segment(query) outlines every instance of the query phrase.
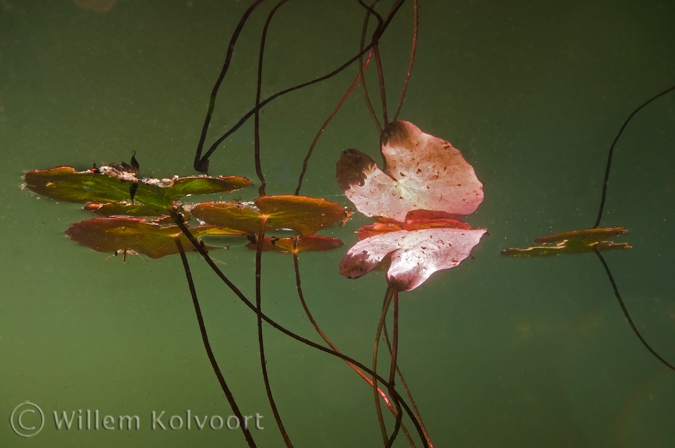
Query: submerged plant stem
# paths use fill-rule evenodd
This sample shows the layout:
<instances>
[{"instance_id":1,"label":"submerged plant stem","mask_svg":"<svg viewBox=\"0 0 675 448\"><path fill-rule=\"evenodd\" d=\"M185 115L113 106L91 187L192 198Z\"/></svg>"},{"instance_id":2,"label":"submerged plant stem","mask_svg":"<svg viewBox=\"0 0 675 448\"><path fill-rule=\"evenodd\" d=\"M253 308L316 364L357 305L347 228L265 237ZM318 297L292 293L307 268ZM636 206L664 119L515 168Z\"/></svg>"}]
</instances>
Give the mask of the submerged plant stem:
<instances>
[{"instance_id":1,"label":"submerged plant stem","mask_svg":"<svg viewBox=\"0 0 675 448\"><path fill-rule=\"evenodd\" d=\"M293 446L284 426L273 396L269 380L269 376L267 370L264 346L262 318L261 297L261 280L262 258L262 250L264 239L267 217L263 216L260 223L260 228L257 236L255 282L256 298L257 329L261 367L267 397L273 412L276 423L284 440L285 445L289 448Z\"/></svg>"},{"instance_id":2,"label":"submerged plant stem","mask_svg":"<svg viewBox=\"0 0 675 448\"><path fill-rule=\"evenodd\" d=\"M390 286L389 286L386 293L379 323L377 329L376 336L374 344L372 360L372 371L377 372L378 355L379 347L379 343L384 325L386 321L386 315L394 294L394 289ZM380 403L378 398L377 385L377 378L374 376L372 377L376 411L379 424L384 445L387 446L389 441Z\"/></svg>"},{"instance_id":3,"label":"submerged plant stem","mask_svg":"<svg viewBox=\"0 0 675 448\"><path fill-rule=\"evenodd\" d=\"M316 321L311 313L304 297L301 284L301 279L299 267L298 255L296 250L293 254L296 283L299 299L308 318L321 338L335 351L339 353L341 352L339 350L325 334ZM396 411L389 398L381 388L377 387L380 396L382 400L395 417L397 415ZM349 361L345 361L349 367L353 369L358 375L372 387L374 382L357 367ZM405 425L400 425L411 447L415 446L411 436Z\"/></svg>"},{"instance_id":4,"label":"submerged plant stem","mask_svg":"<svg viewBox=\"0 0 675 448\"><path fill-rule=\"evenodd\" d=\"M237 404L231 391L226 382L211 348L207 332L190 269L183 247L178 236L174 236L174 240L180 254L187 280L197 318L203 343L208 357L215 374L233 412L240 422L246 421ZM253 448L257 447L247 425L240 425L245 438L249 447Z\"/></svg>"},{"instance_id":5,"label":"submerged plant stem","mask_svg":"<svg viewBox=\"0 0 675 448\"><path fill-rule=\"evenodd\" d=\"M609 268L600 252L594 247L593 250L598 257L605 270L614 292L626 319L636 335L649 352L670 369L675 371L675 367L664 359L654 350L651 347L642 336L631 318L618 290L618 288Z\"/></svg>"},{"instance_id":6,"label":"submerged plant stem","mask_svg":"<svg viewBox=\"0 0 675 448\"><path fill-rule=\"evenodd\" d=\"M255 313L258 313L258 309L220 269L209 255L206 249L192 234L186 226L182 218L175 209L170 209L169 213L172 219L181 230L213 271L244 304ZM290 337L304 344L358 366L360 369L369 374L382 383L386 385L388 381L366 366L353 358L331 349L320 345L287 329L260 311L262 319L276 329ZM421 428L408 404L404 401L400 395L396 392L395 396L391 398L398 400L405 411L413 422L424 446L428 448L428 445L424 436Z\"/></svg>"}]
</instances>

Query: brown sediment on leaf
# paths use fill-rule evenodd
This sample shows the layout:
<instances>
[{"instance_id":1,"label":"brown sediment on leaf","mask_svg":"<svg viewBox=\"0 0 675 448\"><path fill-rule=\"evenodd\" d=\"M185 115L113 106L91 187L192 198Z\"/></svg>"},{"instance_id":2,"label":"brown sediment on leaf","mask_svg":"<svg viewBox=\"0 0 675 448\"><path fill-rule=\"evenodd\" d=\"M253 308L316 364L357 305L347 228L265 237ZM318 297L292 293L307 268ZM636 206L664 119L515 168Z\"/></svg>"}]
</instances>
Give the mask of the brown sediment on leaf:
<instances>
[{"instance_id":1,"label":"brown sediment on leaf","mask_svg":"<svg viewBox=\"0 0 675 448\"><path fill-rule=\"evenodd\" d=\"M368 173L372 171L377 164L371 157L360 151L355 149L346 149L342 154L336 166L337 173L336 176L340 187L345 191L355 186L363 186Z\"/></svg>"}]
</instances>

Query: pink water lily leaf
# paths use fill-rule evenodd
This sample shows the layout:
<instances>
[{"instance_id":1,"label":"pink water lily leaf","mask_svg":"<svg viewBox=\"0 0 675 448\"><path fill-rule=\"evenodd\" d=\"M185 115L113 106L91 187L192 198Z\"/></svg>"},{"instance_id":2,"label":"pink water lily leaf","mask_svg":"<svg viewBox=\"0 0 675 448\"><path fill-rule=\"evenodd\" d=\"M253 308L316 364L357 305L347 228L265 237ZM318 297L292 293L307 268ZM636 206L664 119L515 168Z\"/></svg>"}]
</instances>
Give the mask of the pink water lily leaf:
<instances>
[{"instance_id":1,"label":"pink water lily leaf","mask_svg":"<svg viewBox=\"0 0 675 448\"><path fill-rule=\"evenodd\" d=\"M387 274L387 283L398 291L409 291L416 288L429 278L436 271L455 267L463 260L468 257L473 247L477 244L484 233L486 229L476 229L470 230L451 228L433 228L413 231L398 231L384 233L361 240L351 248L340 263L340 273L347 278L358 278L369 272L383 262L388 263Z\"/></svg>"},{"instance_id":2,"label":"pink water lily leaf","mask_svg":"<svg viewBox=\"0 0 675 448\"><path fill-rule=\"evenodd\" d=\"M462 154L447 141L423 132L414 124L404 121L397 121L389 124L381 134L381 151L385 161L385 171L381 170L373 159L356 149L345 150L337 165L337 178L348 199L352 201L360 212L368 216L384 217L403 222L407 213L413 210L439 210L462 216L472 213L483 200L482 183L477 179L473 167L467 163Z\"/></svg>"},{"instance_id":3,"label":"pink water lily leaf","mask_svg":"<svg viewBox=\"0 0 675 448\"><path fill-rule=\"evenodd\" d=\"M385 171L381 170L373 159L356 149L344 151L337 165L337 179L345 194L364 215L376 217L377 222L360 228L357 232L360 239L348 252L340 263L340 273L347 278L359 278L379 266L387 270L387 283L397 291L410 291L422 284L436 271L455 267L468 256L486 230L473 228L458 219L475 211L483 199L482 183L477 179L473 168L449 142L423 132L410 122L396 121L386 126L381 137L381 151L385 161Z\"/></svg>"}]
</instances>

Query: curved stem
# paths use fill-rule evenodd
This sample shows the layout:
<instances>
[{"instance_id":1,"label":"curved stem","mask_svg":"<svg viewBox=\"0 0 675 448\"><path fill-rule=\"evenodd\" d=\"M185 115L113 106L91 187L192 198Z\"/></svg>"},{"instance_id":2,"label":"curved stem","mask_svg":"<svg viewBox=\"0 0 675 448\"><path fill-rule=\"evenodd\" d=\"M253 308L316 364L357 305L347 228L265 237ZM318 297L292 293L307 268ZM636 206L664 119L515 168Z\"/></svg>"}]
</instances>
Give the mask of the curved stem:
<instances>
[{"instance_id":1,"label":"curved stem","mask_svg":"<svg viewBox=\"0 0 675 448\"><path fill-rule=\"evenodd\" d=\"M263 62L265 45L268 28L273 16L276 12L287 0L280 0L270 12L264 25L260 46L259 54L258 65L254 120L254 143L255 165L256 172L261 183L259 190L259 195L264 197L266 184L261 165L260 152L260 134L259 130L260 124L260 101L262 78Z\"/></svg>"},{"instance_id":2,"label":"curved stem","mask_svg":"<svg viewBox=\"0 0 675 448\"><path fill-rule=\"evenodd\" d=\"M276 423L284 440L285 445L289 448L293 446L291 441L286 431L274 400L270 384L266 363L263 336L262 314L261 301L261 281L262 259L262 250L264 239L267 217L263 216L261 220L257 239L255 265L256 312L257 316L257 329L261 367L267 397L273 412Z\"/></svg>"},{"instance_id":3,"label":"curved stem","mask_svg":"<svg viewBox=\"0 0 675 448\"><path fill-rule=\"evenodd\" d=\"M207 332L190 269L183 247L178 236L174 236L174 240L180 255L186 276L193 303L199 326L203 344L210 362L215 374L233 412L240 422L246 421L237 404L231 391L226 382L211 348ZM247 426L242 424L240 427L250 448L255 448L256 445Z\"/></svg>"},{"instance_id":4,"label":"curved stem","mask_svg":"<svg viewBox=\"0 0 675 448\"><path fill-rule=\"evenodd\" d=\"M377 373L377 368L379 344L383 328L385 324L387 312L394 294L394 290L389 286L386 293L381 315L377 329L376 336L374 344L372 360L372 371ZM379 424L384 445L387 446L389 440L378 397L377 388L377 379L374 375L372 379L373 383L373 387L376 411Z\"/></svg>"},{"instance_id":5,"label":"curved stem","mask_svg":"<svg viewBox=\"0 0 675 448\"><path fill-rule=\"evenodd\" d=\"M293 252L294 265L298 295L304 310L308 318L321 338L336 352L340 352L339 350L325 334L319 326L309 309L302 290L297 250ZM378 393L382 400L393 415L397 415L396 411L388 397L381 388L378 387ZM374 382L352 363L346 361L347 365L351 368L365 381L372 387ZM403 424L401 427L411 447L415 446L411 436L404 424Z\"/></svg>"},{"instance_id":6,"label":"curved stem","mask_svg":"<svg viewBox=\"0 0 675 448\"><path fill-rule=\"evenodd\" d=\"M365 68L367 64L364 64L363 57L359 58L360 72L360 83L366 104L367 109L369 112L379 135L382 133L382 127L380 124L371 102L368 92L365 79ZM363 51L369 20L373 9L380 0L376 0L367 10L364 20L359 49Z\"/></svg>"},{"instance_id":7,"label":"curved stem","mask_svg":"<svg viewBox=\"0 0 675 448\"><path fill-rule=\"evenodd\" d=\"M415 58L417 45L419 22L419 10L418 0L413 0L413 36L409 63L406 76L397 108L393 120L396 121L402 107L407 89L410 80Z\"/></svg>"},{"instance_id":8,"label":"curved stem","mask_svg":"<svg viewBox=\"0 0 675 448\"><path fill-rule=\"evenodd\" d=\"M642 343L647 349L651 353L667 367L675 371L675 367L664 359L654 350L651 347L642 336L631 318L625 305L619 293L618 288L609 268L607 264L597 248L593 247L593 250L598 257L605 271L612 286L615 296L618 301L626 319L630 325L633 331Z\"/></svg>"},{"instance_id":9,"label":"curved stem","mask_svg":"<svg viewBox=\"0 0 675 448\"><path fill-rule=\"evenodd\" d=\"M330 73L316 78L312 80L289 88L281 91L271 96L260 102L259 106L249 111L231 128L222 136L212 144L210 148L195 166L208 166L208 159L223 141L233 133L237 131L257 110L261 109L270 102L281 96L314 84L330 78L341 72L368 52L369 52L375 43L372 42L355 56ZM392 7L392 11L380 30L380 35L384 32L399 9L405 0L398 0L396 4Z\"/></svg>"},{"instance_id":10,"label":"curved stem","mask_svg":"<svg viewBox=\"0 0 675 448\"><path fill-rule=\"evenodd\" d=\"M199 172L208 173L208 156L201 161L201 155L215 105L216 97L222 82L229 68L236 43L245 23L252 12L263 0L257 0L247 9L238 24L230 40L225 60L223 66L210 95L209 104L206 117L203 125L194 160L194 169Z\"/></svg>"},{"instance_id":11,"label":"curved stem","mask_svg":"<svg viewBox=\"0 0 675 448\"><path fill-rule=\"evenodd\" d=\"M186 226L181 216L177 213L175 209L170 209L169 213L173 220L183 233L193 245L212 270L228 287L248 308L257 313L258 311L255 305L238 289L220 269L209 255L205 247L192 234ZM381 382L386 385L388 381L366 366L353 358L320 345L297 334L287 329L263 313L260 314L263 320L279 331L296 340L304 344L323 352L349 362L355 365ZM401 405L413 422L420 437L425 447L429 448L422 431L411 409L397 391L393 398L399 401Z\"/></svg>"},{"instance_id":12,"label":"curved stem","mask_svg":"<svg viewBox=\"0 0 675 448\"><path fill-rule=\"evenodd\" d=\"M656 95L645 102L632 112L623 124L611 145L609 150L607 163L606 166L600 204L596 221L593 228L597 228L599 226L602 216L607 194L609 177L610 173L613 154L616 144L628 124L631 120L639 111L652 102L657 99L674 90L675 90L675 86L672 86Z\"/></svg>"},{"instance_id":13,"label":"curved stem","mask_svg":"<svg viewBox=\"0 0 675 448\"><path fill-rule=\"evenodd\" d=\"M390 353L391 353L391 359L389 381L388 389L390 393L395 387L395 382L397 365L398 347L398 322L399 310L398 291L394 290L393 299L394 306L393 319L393 335ZM402 414L398 403L394 403L397 405L397 411L394 429L387 443L387 448L391 447L396 438L396 437L401 426L401 422Z\"/></svg>"}]
</instances>

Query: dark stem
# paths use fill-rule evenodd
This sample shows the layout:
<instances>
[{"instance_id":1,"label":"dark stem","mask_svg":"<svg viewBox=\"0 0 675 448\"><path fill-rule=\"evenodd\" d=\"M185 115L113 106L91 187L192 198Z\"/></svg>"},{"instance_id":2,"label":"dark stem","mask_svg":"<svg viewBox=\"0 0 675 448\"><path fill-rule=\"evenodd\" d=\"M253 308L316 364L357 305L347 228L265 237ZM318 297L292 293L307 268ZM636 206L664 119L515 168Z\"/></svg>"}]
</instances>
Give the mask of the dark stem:
<instances>
[{"instance_id":1,"label":"dark stem","mask_svg":"<svg viewBox=\"0 0 675 448\"><path fill-rule=\"evenodd\" d=\"M317 332L321 337L334 351L339 352L338 348L333 344L331 340L327 337L314 318L305 300L301 285L301 280L297 249L293 253L293 255L296 283L299 299L308 318ZM395 417L396 415L396 411L385 393L378 387L378 393L385 404ZM353 364L349 362L346 362L350 368L351 368L372 387L374 382L369 378ZM411 447L415 446L413 440L404 424L401 427ZM297 239L294 239L294 249L297 242ZM386 334L386 326L385 328L385 336Z\"/></svg>"},{"instance_id":2,"label":"dark stem","mask_svg":"<svg viewBox=\"0 0 675 448\"><path fill-rule=\"evenodd\" d=\"M261 368L267 397L273 412L274 417L281 434L287 447L291 448L293 446L284 426L273 396L269 380L268 372L266 366L266 361L264 348L261 301L261 280L262 258L262 250L264 243L264 239L267 217L263 217L260 222L260 226L257 238L255 271L256 305L257 323L257 327Z\"/></svg>"},{"instance_id":3,"label":"dark stem","mask_svg":"<svg viewBox=\"0 0 675 448\"><path fill-rule=\"evenodd\" d=\"M359 75L344 94L330 115L317 133L303 161L302 169L299 178L297 186L294 194L299 195L302 185L302 183L308 167L309 160L320 137L326 129L329 124L338 112L346 100L359 82L360 76ZM367 65L370 60L370 55L365 64Z\"/></svg>"},{"instance_id":4,"label":"dark stem","mask_svg":"<svg viewBox=\"0 0 675 448\"><path fill-rule=\"evenodd\" d=\"M194 169L205 174L208 172L208 156L201 160L201 155L215 105L216 97L222 82L229 68L236 42L243 27L248 18L253 11L263 0L257 0L247 9L240 20L231 38L225 60L223 66L211 93L207 113L198 144L194 161Z\"/></svg>"},{"instance_id":5,"label":"dark stem","mask_svg":"<svg viewBox=\"0 0 675 448\"><path fill-rule=\"evenodd\" d=\"M364 63L362 55L359 60L360 68L360 82L367 108L379 135L382 133L382 128L372 105L368 92L365 79L365 68L368 63ZM380 0L376 0L367 10L364 20L359 48L363 51L369 20L373 9Z\"/></svg>"},{"instance_id":6,"label":"dark stem","mask_svg":"<svg viewBox=\"0 0 675 448\"><path fill-rule=\"evenodd\" d=\"M424 424L423 420L420 413L415 401L400 368L397 363L396 369L398 376L409 400L413 410L420 425L424 433L425 438L429 446L433 448L433 444ZM386 326L384 328L384 335L387 346L390 354L392 350Z\"/></svg>"},{"instance_id":7,"label":"dark stem","mask_svg":"<svg viewBox=\"0 0 675 448\"><path fill-rule=\"evenodd\" d=\"M397 366L398 346L398 318L399 312L398 291L394 290L393 299L394 304L393 321L393 335L390 353L391 353L391 362L388 389L390 393L395 387L395 382ZM401 426L401 422L402 414L398 403L394 403L397 405L397 411L394 429L386 446L390 448L394 442Z\"/></svg>"},{"instance_id":8,"label":"dark stem","mask_svg":"<svg viewBox=\"0 0 675 448\"><path fill-rule=\"evenodd\" d=\"M598 257L603 266L605 271L612 286L615 296L618 301L626 319L634 332L639 339L646 348L650 352L667 367L675 371L675 367L664 359L654 351L642 336L633 322L623 301L619 293L618 288L607 264L598 250L594 246L593 250Z\"/></svg>"},{"instance_id":9,"label":"dark stem","mask_svg":"<svg viewBox=\"0 0 675 448\"><path fill-rule=\"evenodd\" d=\"M393 288L389 286L386 293L380 319L378 325L374 345L372 359L372 371L377 372L378 355L379 347L379 343L384 325L386 321L386 315L390 305L394 292ZM378 396L377 389L377 379L374 375L373 380L373 387L376 411L379 424L384 445L387 446L389 440ZM391 396L391 390L389 390Z\"/></svg>"},{"instance_id":10,"label":"dark stem","mask_svg":"<svg viewBox=\"0 0 675 448\"><path fill-rule=\"evenodd\" d=\"M675 90L675 86L672 86L651 98L641 105L631 113L621 127L610 147L606 166L600 205L596 221L593 228L597 228L601 221L604 207L606 200L610 172L613 154L616 144L626 127L631 120L639 111L652 102L671 91Z\"/></svg>"},{"instance_id":11,"label":"dark stem","mask_svg":"<svg viewBox=\"0 0 675 448\"><path fill-rule=\"evenodd\" d=\"M406 91L409 84L414 63L417 45L419 22L419 10L418 0L413 0L413 37L412 41L410 58L407 72L400 98L394 117L394 121L397 120L405 98Z\"/></svg>"},{"instance_id":12,"label":"dark stem","mask_svg":"<svg viewBox=\"0 0 675 448\"><path fill-rule=\"evenodd\" d=\"M178 236L174 236L174 240L180 254L187 280L198 322L203 343L208 357L215 374L233 412L240 422L246 421L237 404L231 391L228 386L220 369L211 348L206 328L201 311L196 291L187 259L182 245ZM256 445L246 424L240 425L249 447L255 448Z\"/></svg>"},{"instance_id":13,"label":"dark stem","mask_svg":"<svg viewBox=\"0 0 675 448\"><path fill-rule=\"evenodd\" d=\"M258 312L256 307L228 278L220 269L209 255L206 249L192 234L186 226L182 217L177 213L175 209L170 209L169 213L173 220L213 271L244 304L254 312ZM260 314L263 320L279 331L292 338L304 344L353 364L385 385L389 382L366 366L353 358L320 345L297 334L285 328L261 312ZM424 435L411 409L398 393L397 391L393 399L399 400L401 405L413 422L424 446L428 448Z\"/></svg>"},{"instance_id":14,"label":"dark stem","mask_svg":"<svg viewBox=\"0 0 675 448\"><path fill-rule=\"evenodd\" d=\"M279 7L283 5L288 0L282 0L276 4L269 14L264 26L260 46L258 65L256 95L255 105L254 130L255 167L259 179L261 183L259 190L259 196L265 196L265 191L266 183L261 165L260 152L260 134L259 130L260 122L260 101L262 78L264 51L268 28L272 18Z\"/></svg>"},{"instance_id":15,"label":"dark stem","mask_svg":"<svg viewBox=\"0 0 675 448\"><path fill-rule=\"evenodd\" d=\"M342 71L368 52L373 46L375 42L372 42L355 56L328 74L318 77L312 80L281 91L271 96L260 102L259 106L249 111L230 129L213 144L200 161L195 163L195 166L208 166L207 160L224 140L239 129L257 110L262 108L275 99L286 94L314 84L330 78L334 76ZM396 4L392 7L392 12L385 22L377 37L385 31L398 10L405 0L398 0Z\"/></svg>"}]
</instances>

